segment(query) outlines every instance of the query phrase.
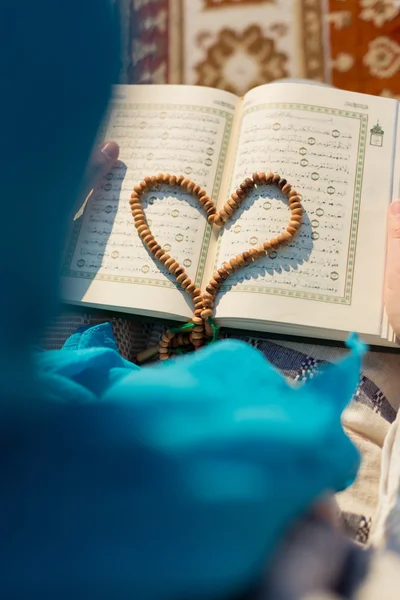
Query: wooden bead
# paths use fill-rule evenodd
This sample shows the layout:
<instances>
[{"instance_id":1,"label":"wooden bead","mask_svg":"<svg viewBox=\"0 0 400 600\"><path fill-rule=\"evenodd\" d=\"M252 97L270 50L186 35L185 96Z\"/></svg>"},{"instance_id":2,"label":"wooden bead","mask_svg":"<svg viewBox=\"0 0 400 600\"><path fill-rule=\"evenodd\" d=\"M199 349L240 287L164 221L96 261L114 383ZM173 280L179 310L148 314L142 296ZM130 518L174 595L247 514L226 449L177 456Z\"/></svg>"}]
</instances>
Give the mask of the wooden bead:
<instances>
[{"instance_id":1,"label":"wooden bead","mask_svg":"<svg viewBox=\"0 0 400 600\"><path fill-rule=\"evenodd\" d=\"M201 190L200 186L199 185L195 185L192 192L194 195L198 196L198 195Z\"/></svg>"},{"instance_id":2,"label":"wooden bead","mask_svg":"<svg viewBox=\"0 0 400 600\"><path fill-rule=\"evenodd\" d=\"M184 281L187 277L186 273L184 273L182 274L177 277L176 278L177 283L180 284Z\"/></svg>"},{"instance_id":3,"label":"wooden bead","mask_svg":"<svg viewBox=\"0 0 400 600\"><path fill-rule=\"evenodd\" d=\"M224 206L224 211L229 217L233 215L235 211L227 202Z\"/></svg>"},{"instance_id":4,"label":"wooden bead","mask_svg":"<svg viewBox=\"0 0 400 600\"><path fill-rule=\"evenodd\" d=\"M241 202L241 198L238 196L236 192L234 192L231 196L230 200L235 203L235 205L239 206Z\"/></svg>"},{"instance_id":5,"label":"wooden bead","mask_svg":"<svg viewBox=\"0 0 400 600\"><path fill-rule=\"evenodd\" d=\"M175 273L176 275L177 276L178 276L184 273L185 272L183 268L180 266L179 266Z\"/></svg>"},{"instance_id":6,"label":"wooden bead","mask_svg":"<svg viewBox=\"0 0 400 600\"><path fill-rule=\"evenodd\" d=\"M192 343L195 348L195 350L202 347L203 346L203 342L204 338L203 338L200 340L196 339L192 340Z\"/></svg>"},{"instance_id":7,"label":"wooden bead","mask_svg":"<svg viewBox=\"0 0 400 600\"><path fill-rule=\"evenodd\" d=\"M192 318L192 322L197 325L203 325L203 319L202 321L201 317L196 317L196 316Z\"/></svg>"},{"instance_id":8,"label":"wooden bead","mask_svg":"<svg viewBox=\"0 0 400 600\"><path fill-rule=\"evenodd\" d=\"M224 225L224 221L221 217L220 215L216 214L211 216L210 218L213 218L213 224L217 227L221 227Z\"/></svg>"},{"instance_id":9,"label":"wooden bead","mask_svg":"<svg viewBox=\"0 0 400 600\"><path fill-rule=\"evenodd\" d=\"M252 179L253 177L253 181L257 186L260 182L260 178L259 173L253 173Z\"/></svg>"},{"instance_id":10,"label":"wooden bead","mask_svg":"<svg viewBox=\"0 0 400 600\"><path fill-rule=\"evenodd\" d=\"M205 336L209 338L212 337L213 337L214 333L213 328L207 319L204 323L204 328Z\"/></svg>"},{"instance_id":11,"label":"wooden bead","mask_svg":"<svg viewBox=\"0 0 400 600\"><path fill-rule=\"evenodd\" d=\"M210 309L206 309L202 311L201 315L202 319L206 319L210 317L212 317L213 313L214 312Z\"/></svg>"},{"instance_id":12,"label":"wooden bead","mask_svg":"<svg viewBox=\"0 0 400 600\"><path fill-rule=\"evenodd\" d=\"M219 270L218 268L218 273L220 276L222 280L226 280L229 276L229 274L226 270L225 268L220 268Z\"/></svg>"},{"instance_id":13,"label":"wooden bead","mask_svg":"<svg viewBox=\"0 0 400 600\"><path fill-rule=\"evenodd\" d=\"M142 238L144 243L148 246L149 246L149 243L154 240L154 239L151 233L148 234Z\"/></svg>"},{"instance_id":14,"label":"wooden bead","mask_svg":"<svg viewBox=\"0 0 400 600\"><path fill-rule=\"evenodd\" d=\"M295 204L300 204L301 206L300 197L297 195L289 198L289 206L292 207L294 203Z\"/></svg>"},{"instance_id":15,"label":"wooden bead","mask_svg":"<svg viewBox=\"0 0 400 600\"><path fill-rule=\"evenodd\" d=\"M146 225L147 228L148 226L144 215L139 215L134 218L134 221L137 228L142 225Z\"/></svg>"},{"instance_id":16,"label":"wooden bead","mask_svg":"<svg viewBox=\"0 0 400 600\"><path fill-rule=\"evenodd\" d=\"M246 263L244 259L242 254L240 254L235 257L235 259L236 261L239 266L240 267L244 267Z\"/></svg>"},{"instance_id":17,"label":"wooden bead","mask_svg":"<svg viewBox=\"0 0 400 600\"><path fill-rule=\"evenodd\" d=\"M270 243L273 249L276 250L279 248L280 244L280 242L276 239L278 238L274 238L270 240Z\"/></svg>"},{"instance_id":18,"label":"wooden bead","mask_svg":"<svg viewBox=\"0 0 400 600\"><path fill-rule=\"evenodd\" d=\"M181 187L186 190L187 190L188 185L190 184L190 180L186 178L184 178L181 184Z\"/></svg>"},{"instance_id":19,"label":"wooden bead","mask_svg":"<svg viewBox=\"0 0 400 600\"><path fill-rule=\"evenodd\" d=\"M207 195L207 192L203 189L202 188L198 194L198 196L199 200L203 199L201 198Z\"/></svg>"},{"instance_id":20,"label":"wooden bead","mask_svg":"<svg viewBox=\"0 0 400 600\"><path fill-rule=\"evenodd\" d=\"M173 257L166 255L167 256L165 262L164 260L164 264L168 269L175 261L175 259Z\"/></svg>"},{"instance_id":21,"label":"wooden bead","mask_svg":"<svg viewBox=\"0 0 400 600\"><path fill-rule=\"evenodd\" d=\"M286 230L289 234L290 233L293 237L297 235L298 229L290 225L289 225Z\"/></svg>"},{"instance_id":22,"label":"wooden bead","mask_svg":"<svg viewBox=\"0 0 400 600\"><path fill-rule=\"evenodd\" d=\"M189 277L185 277L187 278L183 280L181 284L184 289L187 290L187 289L192 283Z\"/></svg>"},{"instance_id":23,"label":"wooden bead","mask_svg":"<svg viewBox=\"0 0 400 600\"><path fill-rule=\"evenodd\" d=\"M280 178L281 179L277 182L277 186L282 190L283 190L283 187L287 184L287 180L283 178L282 179Z\"/></svg>"},{"instance_id":24,"label":"wooden bead","mask_svg":"<svg viewBox=\"0 0 400 600\"><path fill-rule=\"evenodd\" d=\"M210 197L206 194L200 198L200 203L203 207L208 203L212 202Z\"/></svg>"},{"instance_id":25,"label":"wooden bead","mask_svg":"<svg viewBox=\"0 0 400 600\"><path fill-rule=\"evenodd\" d=\"M248 251L252 259L252 260L256 260L258 257L259 253L257 249L258 248L252 248Z\"/></svg>"},{"instance_id":26,"label":"wooden bead","mask_svg":"<svg viewBox=\"0 0 400 600\"><path fill-rule=\"evenodd\" d=\"M229 217L229 216L226 211L222 209L221 211L220 209L219 215L220 217L223 221L224 222L228 221Z\"/></svg>"},{"instance_id":27,"label":"wooden bead","mask_svg":"<svg viewBox=\"0 0 400 600\"><path fill-rule=\"evenodd\" d=\"M148 233L150 232L147 225L145 224L139 224L141 225L137 225L137 230L139 234L139 235L144 232Z\"/></svg>"},{"instance_id":28,"label":"wooden bead","mask_svg":"<svg viewBox=\"0 0 400 600\"><path fill-rule=\"evenodd\" d=\"M286 195L287 194L288 194L291 189L291 184L287 183L282 187L282 193Z\"/></svg>"},{"instance_id":29,"label":"wooden bead","mask_svg":"<svg viewBox=\"0 0 400 600\"><path fill-rule=\"evenodd\" d=\"M271 184L273 182L274 178L274 173L270 172L266 174L266 182L267 184ZM279 179L281 178L278 175Z\"/></svg>"},{"instance_id":30,"label":"wooden bead","mask_svg":"<svg viewBox=\"0 0 400 600\"><path fill-rule=\"evenodd\" d=\"M272 250L272 244L269 242L264 242L263 245L264 249L267 254L271 252Z\"/></svg>"},{"instance_id":31,"label":"wooden bead","mask_svg":"<svg viewBox=\"0 0 400 600\"><path fill-rule=\"evenodd\" d=\"M162 179L162 183L168 185L169 183L170 178L170 174L164 174Z\"/></svg>"},{"instance_id":32,"label":"wooden bead","mask_svg":"<svg viewBox=\"0 0 400 600\"><path fill-rule=\"evenodd\" d=\"M265 172L260 172L258 175L258 181L260 185L265 185L267 182L267 176Z\"/></svg>"},{"instance_id":33,"label":"wooden bead","mask_svg":"<svg viewBox=\"0 0 400 600\"><path fill-rule=\"evenodd\" d=\"M254 249L256 250L259 257L265 256L266 254L266 252L263 244L259 245Z\"/></svg>"},{"instance_id":34,"label":"wooden bead","mask_svg":"<svg viewBox=\"0 0 400 600\"><path fill-rule=\"evenodd\" d=\"M151 177L145 177L144 180L145 186L146 184L146 189L149 189L152 185L152 181Z\"/></svg>"},{"instance_id":35,"label":"wooden bead","mask_svg":"<svg viewBox=\"0 0 400 600\"><path fill-rule=\"evenodd\" d=\"M217 292L216 288L214 288L211 284L207 284L206 289L206 293L208 293L214 296L215 296Z\"/></svg>"},{"instance_id":36,"label":"wooden bead","mask_svg":"<svg viewBox=\"0 0 400 600\"><path fill-rule=\"evenodd\" d=\"M227 202L228 205L235 211L236 211L240 204L231 198L229 198Z\"/></svg>"},{"instance_id":37,"label":"wooden bead","mask_svg":"<svg viewBox=\"0 0 400 600\"><path fill-rule=\"evenodd\" d=\"M252 258L249 252L245 251L242 253L242 257L245 263L248 264L251 262L252 262Z\"/></svg>"},{"instance_id":38,"label":"wooden bead","mask_svg":"<svg viewBox=\"0 0 400 600\"><path fill-rule=\"evenodd\" d=\"M292 240L293 238L293 236L289 233L286 231L280 234L279 235L277 239L281 244L285 244Z\"/></svg>"},{"instance_id":39,"label":"wooden bead","mask_svg":"<svg viewBox=\"0 0 400 600\"><path fill-rule=\"evenodd\" d=\"M169 268L169 272L174 275L179 267L179 264L175 261L167 268Z\"/></svg>"},{"instance_id":40,"label":"wooden bead","mask_svg":"<svg viewBox=\"0 0 400 600\"><path fill-rule=\"evenodd\" d=\"M196 184L192 181L191 180L187 186L187 191L192 194L195 186Z\"/></svg>"},{"instance_id":41,"label":"wooden bead","mask_svg":"<svg viewBox=\"0 0 400 600\"><path fill-rule=\"evenodd\" d=\"M240 200L243 200L246 196L247 195L245 191L244 191L240 188L239 187L236 191L236 195L238 196Z\"/></svg>"},{"instance_id":42,"label":"wooden bead","mask_svg":"<svg viewBox=\"0 0 400 600\"><path fill-rule=\"evenodd\" d=\"M289 193L289 198L295 195L298 195L296 190L293 187Z\"/></svg>"},{"instance_id":43,"label":"wooden bead","mask_svg":"<svg viewBox=\"0 0 400 600\"><path fill-rule=\"evenodd\" d=\"M166 253L162 256L161 255L160 262L165 265L166 262L170 259L172 258Z\"/></svg>"},{"instance_id":44,"label":"wooden bead","mask_svg":"<svg viewBox=\"0 0 400 600\"><path fill-rule=\"evenodd\" d=\"M185 177L183 176L178 176L177 179L177 183L175 183L179 186L181 186L183 181L184 181Z\"/></svg>"},{"instance_id":45,"label":"wooden bead","mask_svg":"<svg viewBox=\"0 0 400 600\"><path fill-rule=\"evenodd\" d=\"M194 327L193 332L203 332L204 330L204 323L202 319L200 319L201 323L201 325L196 325L198 326Z\"/></svg>"},{"instance_id":46,"label":"wooden bead","mask_svg":"<svg viewBox=\"0 0 400 600\"><path fill-rule=\"evenodd\" d=\"M303 209L302 207L300 208L296 208L291 210L291 212L292 216L297 215L302 215L303 213Z\"/></svg>"},{"instance_id":47,"label":"wooden bead","mask_svg":"<svg viewBox=\"0 0 400 600\"><path fill-rule=\"evenodd\" d=\"M248 178L246 178L240 185L240 189L242 189L246 194L254 187L254 183L252 179Z\"/></svg>"},{"instance_id":48,"label":"wooden bead","mask_svg":"<svg viewBox=\"0 0 400 600\"><path fill-rule=\"evenodd\" d=\"M291 215L290 217L291 221L295 221L299 223L300 224L302 224L303 218L303 216L301 215Z\"/></svg>"},{"instance_id":49,"label":"wooden bead","mask_svg":"<svg viewBox=\"0 0 400 600\"><path fill-rule=\"evenodd\" d=\"M145 216L145 214L140 204L133 204L135 205L131 205L131 213L134 218L138 216Z\"/></svg>"},{"instance_id":50,"label":"wooden bead","mask_svg":"<svg viewBox=\"0 0 400 600\"><path fill-rule=\"evenodd\" d=\"M144 185L142 188L142 184L141 184L134 186L134 192L135 192L139 195L141 195L145 188Z\"/></svg>"},{"instance_id":51,"label":"wooden bead","mask_svg":"<svg viewBox=\"0 0 400 600\"><path fill-rule=\"evenodd\" d=\"M176 186L177 178L176 176L171 175L169 179L169 185L173 187Z\"/></svg>"},{"instance_id":52,"label":"wooden bead","mask_svg":"<svg viewBox=\"0 0 400 600\"><path fill-rule=\"evenodd\" d=\"M233 268L231 264L227 262L224 262L223 265L223 267L228 274L229 275L233 272Z\"/></svg>"},{"instance_id":53,"label":"wooden bead","mask_svg":"<svg viewBox=\"0 0 400 600\"><path fill-rule=\"evenodd\" d=\"M158 260L164 255L164 251L165 250L161 249L157 251L154 255L157 260Z\"/></svg>"},{"instance_id":54,"label":"wooden bead","mask_svg":"<svg viewBox=\"0 0 400 600\"><path fill-rule=\"evenodd\" d=\"M272 179L272 183L278 186L279 186L280 181L281 179L280 175L276 174L274 174Z\"/></svg>"},{"instance_id":55,"label":"wooden bead","mask_svg":"<svg viewBox=\"0 0 400 600\"><path fill-rule=\"evenodd\" d=\"M297 209L301 209L302 211L302 206L300 202L298 201L296 202L291 202L290 204L290 208L291 212L292 212Z\"/></svg>"},{"instance_id":56,"label":"wooden bead","mask_svg":"<svg viewBox=\"0 0 400 600\"><path fill-rule=\"evenodd\" d=\"M190 283L190 284L187 288L187 292L191 294L196 290L196 285L194 283Z\"/></svg>"},{"instance_id":57,"label":"wooden bead","mask_svg":"<svg viewBox=\"0 0 400 600\"><path fill-rule=\"evenodd\" d=\"M217 281L212 277L209 282L209 286L210 284L213 288L218 289L219 287L219 285Z\"/></svg>"},{"instance_id":58,"label":"wooden bead","mask_svg":"<svg viewBox=\"0 0 400 600\"><path fill-rule=\"evenodd\" d=\"M210 200L203 205L205 210L210 214L215 214L216 210L214 203Z\"/></svg>"},{"instance_id":59,"label":"wooden bead","mask_svg":"<svg viewBox=\"0 0 400 600\"><path fill-rule=\"evenodd\" d=\"M156 242L156 245L152 246L151 251L153 255L160 250L161 250L161 248Z\"/></svg>"},{"instance_id":60,"label":"wooden bead","mask_svg":"<svg viewBox=\"0 0 400 600\"><path fill-rule=\"evenodd\" d=\"M214 302L214 297L212 292L210 292L206 291L203 295L203 300L205 301L209 301Z\"/></svg>"},{"instance_id":61,"label":"wooden bead","mask_svg":"<svg viewBox=\"0 0 400 600\"><path fill-rule=\"evenodd\" d=\"M296 230L300 228L301 224L302 223L296 220L292 219L289 224L290 227L292 227L296 228Z\"/></svg>"}]
</instances>

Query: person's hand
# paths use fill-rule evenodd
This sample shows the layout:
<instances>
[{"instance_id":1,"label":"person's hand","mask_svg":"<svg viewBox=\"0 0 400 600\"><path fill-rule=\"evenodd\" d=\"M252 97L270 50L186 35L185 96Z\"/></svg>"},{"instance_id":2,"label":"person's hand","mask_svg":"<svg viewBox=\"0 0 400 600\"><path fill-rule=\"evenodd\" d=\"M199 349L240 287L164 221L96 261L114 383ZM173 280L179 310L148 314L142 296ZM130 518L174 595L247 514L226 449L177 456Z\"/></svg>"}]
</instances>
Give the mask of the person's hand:
<instances>
[{"instance_id":1,"label":"person's hand","mask_svg":"<svg viewBox=\"0 0 400 600\"><path fill-rule=\"evenodd\" d=\"M393 203L390 207L388 217L387 261L385 289L385 305L389 321L395 333L400 337L400 200Z\"/></svg>"},{"instance_id":2,"label":"person's hand","mask_svg":"<svg viewBox=\"0 0 400 600\"><path fill-rule=\"evenodd\" d=\"M118 144L114 141L109 141L94 150L91 157L86 171L83 191L85 200L90 192L99 182L112 168L118 160L120 150Z\"/></svg>"}]
</instances>

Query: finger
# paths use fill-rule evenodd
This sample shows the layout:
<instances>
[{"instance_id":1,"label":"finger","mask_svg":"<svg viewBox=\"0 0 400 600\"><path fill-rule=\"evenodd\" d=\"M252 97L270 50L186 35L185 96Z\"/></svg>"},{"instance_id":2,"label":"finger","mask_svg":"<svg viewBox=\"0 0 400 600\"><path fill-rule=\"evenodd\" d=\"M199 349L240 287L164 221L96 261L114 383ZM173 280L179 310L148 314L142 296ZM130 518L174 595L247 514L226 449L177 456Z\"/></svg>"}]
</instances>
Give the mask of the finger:
<instances>
[{"instance_id":1,"label":"finger","mask_svg":"<svg viewBox=\"0 0 400 600\"><path fill-rule=\"evenodd\" d=\"M340 514L340 510L334 496L326 496L326 497L322 499L313 506L313 512L315 516L329 523L335 527L339 527L341 522Z\"/></svg>"},{"instance_id":2,"label":"finger","mask_svg":"<svg viewBox=\"0 0 400 600\"><path fill-rule=\"evenodd\" d=\"M385 289L385 304L388 317L390 323L396 333L400 335L400 201L396 201L391 204L388 217L387 261Z\"/></svg>"},{"instance_id":3,"label":"finger","mask_svg":"<svg viewBox=\"0 0 400 600\"><path fill-rule=\"evenodd\" d=\"M112 168L118 159L119 155L119 145L114 141L109 141L94 150L91 157L87 168L85 180L85 193L88 193Z\"/></svg>"}]
</instances>

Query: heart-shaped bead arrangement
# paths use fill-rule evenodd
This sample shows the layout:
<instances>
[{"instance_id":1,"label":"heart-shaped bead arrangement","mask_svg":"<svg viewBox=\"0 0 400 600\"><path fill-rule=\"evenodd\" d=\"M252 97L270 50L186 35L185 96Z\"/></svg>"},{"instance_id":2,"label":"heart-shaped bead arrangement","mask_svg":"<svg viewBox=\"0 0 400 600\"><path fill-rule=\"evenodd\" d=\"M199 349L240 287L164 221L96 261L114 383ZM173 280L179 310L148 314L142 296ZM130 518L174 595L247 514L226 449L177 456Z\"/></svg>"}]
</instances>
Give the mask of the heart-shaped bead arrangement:
<instances>
[{"instance_id":1,"label":"heart-shaped bead arrangement","mask_svg":"<svg viewBox=\"0 0 400 600\"><path fill-rule=\"evenodd\" d=\"M141 239L152 255L174 275L178 284L191 296L194 306L194 316L188 324L177 330L168 330L161 338L158 350L160 360L165 360L179 348L184 347L197 349L215 337L215 328L212 320L215 298L223 282L235 271L269 254L278 250L280 246L291 242L301 228L303 209L298 194L287 181L277 174L256 173L244 181L219 212L205 190L186 177L167 174L147 177L135 187L131 195L130 204L135 225ZM177 186L196 197L206 213L208 222L213 226L223 227L252 189L258 186L271 184L277 186L288 197L291 214L287 228L278 236L236 256L223 264L214 274L208 284L204 293L190 279L182 266L160 246L150 230L141 202L141 197L147 192L158 189L162 185L173 187Z\"/></svg>"}]
</instances>

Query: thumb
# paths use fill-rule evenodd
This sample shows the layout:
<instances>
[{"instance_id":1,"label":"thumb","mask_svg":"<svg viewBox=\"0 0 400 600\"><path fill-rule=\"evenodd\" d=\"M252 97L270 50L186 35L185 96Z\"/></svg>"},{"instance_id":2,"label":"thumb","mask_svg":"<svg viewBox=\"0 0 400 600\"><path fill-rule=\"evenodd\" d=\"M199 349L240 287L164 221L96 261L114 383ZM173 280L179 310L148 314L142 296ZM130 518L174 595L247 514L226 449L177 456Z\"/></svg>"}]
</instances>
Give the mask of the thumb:
<instances>
[{"instance_id":1,"label":"thumb","mask_svg":"<svg viewBox=\"0 0 400 600\"><path fill-rule=\"evenodd\" d=\"M88 194L93 187L110 171L118 159L119 155L119 147L117 143L113 141L109 141L93 151L86 170L84 189L85 194Z\"/></svg>"},{"instance_id":2,"label":"thumb","mask_svg":"<svg viewBox=\"0 0 400 600\"><path fill-rule=\"evenodd\" d=\"M394 201L389 208L388 221L387 257L385 295L385 304L390 324L398 336L400 333L400 201Z\"/></svg>"}]
</instances>

